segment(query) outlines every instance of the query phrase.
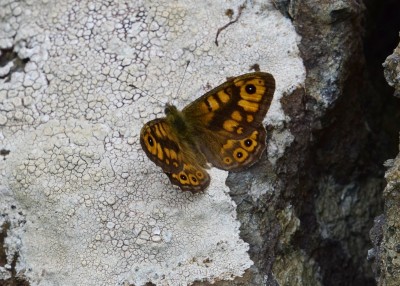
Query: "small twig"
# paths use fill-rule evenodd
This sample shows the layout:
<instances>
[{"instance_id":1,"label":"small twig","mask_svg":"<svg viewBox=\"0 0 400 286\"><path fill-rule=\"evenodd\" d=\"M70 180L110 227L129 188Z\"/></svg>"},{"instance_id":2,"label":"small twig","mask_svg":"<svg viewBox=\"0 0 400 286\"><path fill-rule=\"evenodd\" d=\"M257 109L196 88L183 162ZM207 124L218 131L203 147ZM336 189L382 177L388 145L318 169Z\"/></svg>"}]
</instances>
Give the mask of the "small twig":
<instances>
[{"instance_id":1,"label":"small twig","mask_svg":"<svg viewBox=\"0 0 400 286\"><path fill-rule=\"evenodd\" d=\"M218 29L216 36L215 41L216 46L218 46L218 37L221 32L229 26L237 22L239 18L240 17L242 12L245 7L245 4L242 4L238 9L238 14L236 18L228 23L222 27Z\"/></svg>"}]
</instances>

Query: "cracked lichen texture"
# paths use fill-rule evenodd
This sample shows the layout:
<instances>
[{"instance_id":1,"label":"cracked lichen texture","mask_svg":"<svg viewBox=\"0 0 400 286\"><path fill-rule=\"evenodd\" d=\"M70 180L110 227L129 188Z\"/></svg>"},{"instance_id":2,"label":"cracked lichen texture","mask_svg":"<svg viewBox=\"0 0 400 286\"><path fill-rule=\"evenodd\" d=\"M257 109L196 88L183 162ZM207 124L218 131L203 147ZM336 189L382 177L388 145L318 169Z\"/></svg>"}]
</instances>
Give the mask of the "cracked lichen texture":
<instances>
[{"instance_id":1,"label":"cracked lichen texture","mask_svg":"<svg viewBox=\"0 0 400 286\"><path fill-rule=\"evenodd\" d=\"M297 49L297 37L289 21L281 16L267 1L248 3L237 22L220 33L217 47L214 42L217 29L230 21L225 12L231 8L237 13L241 1L64 1L42 0L4 1L0 1L0 46L3 62L0 68L0 149L7 150L1 158L0 204L3 224L7 221L10 226L5 243L8 264L0 266L0 280L10 276L10 264L16 251L19 256L15 270L33 285L117 285L127 283L141 285L150 282L160 285L186 285L197 280L210 281L230 279L243 274L252 264L247 252L248 246L239 236L239 224L236 219L235 206L227 194L228 190L224 183L226 172L212 170L212 183L207 192L195 195L181 192L171 185L165 175L149 161L139 146L139 133L142 125L153 118L162 116L162 102L172 102L182 107L228 77L247 72L250 65L259 64L262 70L274 74L277 84L277 91L266 122L281 127L286 119L280 107L279 98L285 92L289 92L304 81L304 71ZM291 139L290 134L284 130L273 136L268 151L272 159L281 156ZM183 77L187 60L191 62ZM176 90L183 79L179 95Z\"/></svg>"}]
</instances>

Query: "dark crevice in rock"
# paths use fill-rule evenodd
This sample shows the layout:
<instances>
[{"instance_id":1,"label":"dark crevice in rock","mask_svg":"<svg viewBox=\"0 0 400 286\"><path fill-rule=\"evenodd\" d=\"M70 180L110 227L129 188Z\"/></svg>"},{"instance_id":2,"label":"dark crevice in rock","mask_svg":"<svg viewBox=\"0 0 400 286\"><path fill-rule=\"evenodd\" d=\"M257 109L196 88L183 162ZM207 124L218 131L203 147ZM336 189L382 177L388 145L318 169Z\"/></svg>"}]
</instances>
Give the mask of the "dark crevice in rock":
<instances>
[{"instance_id":1,"label":"dark crevice in rock","mask_svg":"<svg viewBox=\"0 0 400 286\"><path fill-rule=\"evenodd\" d=\"M19 276L16 270L16 267L19 256L17 252L13 254L13 258L10 265L10 267L11 277L8 279L0 280L0 285L3 286L29 286L30 284L23 278ZM0 233L0 266L3 267L7 264L7 256L5 246L5 238L7 237L7 233L11 226L7 221L6 223L5 223L1 226Z\"/></svg>"},{"instance_id":2,"label":"dark crevice in rock","mask_svg":"<svg viewBox=\"0 0 400 286\"><path fill-rule=\"evenodd\" d=\"M291 122L290 129L297 139L304 137L311 131L313 142L299 142L297 146L293 145L280 164L286 168L290 165L298 166L297 179L295 174L286 179L295 185L286 187L286 197L292 200L301 221L301 228L293 241L316 262L319 268L318 272L322 285L376 285L370 263L366 262L367 253L371 246L368 233L373 224L373 218L383 212L382 192L385 185L383 161L395 157L398 151L398 139L400 116L400 101L393 97L393 90L384 82L382 63L395 47L398 41L399 18L389 14L400 10L400 3L372 1L366 1L366 10L355 6L354 0L345 10L331 11L330 16L334 15L336 20L325 26L321 15L327 13L303 2L295 11L299 14L293 14L294 21L302 38L301 51L304 58L308 76L306 82L307 89L306 104L314 117L310 121L305 117L296 117L295 110L289 103L292 98L285 99L282 103L286 113L292 118L298 118ZM332 59L340 62L339 70L330 70L336 81L326 81L322 74L328 70ZM325 112L310 99L322 96L329 104L329 108ZM298 128L303 123L310 126L310 130ZM303 159L296 154L302 149ZM375 33L373 27L380 27Z\"/></svg>"},{"instance_id":3,"label":"dark crevice in rock","mask_svg":"<svg viewBox=\"0 0 400 286\"><path fill-rule=\"evenodd\" d=\"M12 48L10 49L0 49L0 79L6 79L5 83L11 80L11 75L15 72L23 71L25 66L30 60L29 58L22 59L18 56L17 52L16 54Z\"/></svg>"},{"instance_id":4,"label":"dark crevice in rock","mask_svg":"<svg viewBox=\"0 0 400 286\"><path fill-rule=\"evenodd\" d=\"M7 222L3 224L0 229L0 266L3 267L4 267L7 262L7 257L6 252L4 246L5 239L7 236L7 231L9 230L10 226L11 225Z\"/></svg>"},{"instance_id":5,"label":"dark crevice in rock","mask_svg":"<svg viewBox=\"0 0 400 286\"><path fill-rule=\"evenodd\" d=\"M379 1L377 0L365 0L366 10L366 30L364 40L364 53L366 60L367 81L368 87L362 102L364 106L368 111L367 116L369 126L375 130L376 142L380 141L382 145L380 150L385 153L380 155L383 160L395 157L398 152L399 139L398 133L400 128L400 100L393 96L394 92L394 88L389 86L384 77L384 70L382 65L386 58L391 55L398 44L399 40L400 26L400 19L399 15L400 7L400 2L396 0Z\"/></svg>"}]
</instances>

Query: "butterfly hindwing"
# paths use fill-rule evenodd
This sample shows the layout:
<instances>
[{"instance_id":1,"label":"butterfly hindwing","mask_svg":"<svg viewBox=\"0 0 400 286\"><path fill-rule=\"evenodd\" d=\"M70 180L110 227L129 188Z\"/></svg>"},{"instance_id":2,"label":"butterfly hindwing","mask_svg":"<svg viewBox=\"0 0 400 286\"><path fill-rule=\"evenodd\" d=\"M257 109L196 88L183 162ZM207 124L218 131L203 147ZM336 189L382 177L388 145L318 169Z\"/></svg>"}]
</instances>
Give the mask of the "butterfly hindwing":
<instances>
[{"instance_id":1,"label":"butterfly hindwing","mask_svg":"<svg viewBox=\"0 0 400 286\"><path fill-rule=\"evenodd\" d=\"M207 188L210 182L210 178L208 173L203 168L185 163L182 170L179 172L170 173L166 173L170 180L172 184L176 185L180 187L182 191L191 191L192 193L196 193L202 191Z\"/></svg>"},{"instance_id":2,"label":"butterfly hindwing","mask_svg":"<svg viewBox=\"0 0 400 286\"><path fill-rule=\"evenodd\" d=\"M217 143L209 144L208 141L204 141L200 148L212 165L217 168L229 171L237 172L246 169L255 163L261 156L265 148L266 130L261 126L263 128L253 129L252 133L241 139L228 139L215 133L211 133L206 137L213 138L213 142L219 142ZM218 150L216 146L218 146Z\"/></svg>"}]
</instances>

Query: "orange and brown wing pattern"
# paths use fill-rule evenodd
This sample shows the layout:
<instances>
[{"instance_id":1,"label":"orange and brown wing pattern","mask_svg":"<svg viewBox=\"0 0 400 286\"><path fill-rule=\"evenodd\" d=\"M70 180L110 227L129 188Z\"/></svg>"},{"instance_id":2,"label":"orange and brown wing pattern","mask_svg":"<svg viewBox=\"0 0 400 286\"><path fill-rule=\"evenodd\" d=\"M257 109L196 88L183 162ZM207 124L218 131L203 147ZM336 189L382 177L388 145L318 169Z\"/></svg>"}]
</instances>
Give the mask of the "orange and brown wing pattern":
<instances>
[{"instance_id":1,"label":"orange and brown wing pattern","mask_svg":"<svg viewBox=\"0 0 400 286\"><path fill-rule=\"evenodd\" d=\"M210 182L210 178L209 174L205 170L205 169L199 166L184 163L182 170L180 172L166 173L170 180L172 184L176 185L180 187L182 191L189 191L193 193L204 191L208 187Z\"/></svg>"},{"instance_id":2,"label":"orange and brown wing pattern","mask_svg":"<svg viewBox=\"0 0 400 286\"><path fill-rule=\"evenodd\" d=\"M262 125L262 121L271 104L275 88L275 80L271 74L260 72L254 72L230 79L225 83L212 90L190 104L180 112L173 106L167 106L166 111L167 118L152 120L142 128L140 140L143 149L151 160L163 169L172 183L178 186L184 191L199 192L204 190L210 184L210 178L206 170L208 166L207 162L222 170L239 171L255 163L260 157L265 149L266 130Z\"/></svg>"},{"instance_id":3,"label":"orange and brown wing pattern","mask_svg":"<svg viewBox=\"0 0 400 286\"><path fill-rule=\"evenodd\" d=\"M271 74L262 72L255 72L236 77L215 88L186 107L182 111L186 118L193 124L194 128L202 129L206 129L213 132L218 132L229 138L245 137L261 124L271 104L275 88L275 80Z\"/></svg>"},{"instance_id":4,"label":"orange and brown wing pattern","mask_svg":"<svg viewBox=\"0 0 400 286\"><path fill-rule=\"evenodd\" d=\"M244 138L236 140L237 139L229 139L223 142L219 145L220 149L214 151L217 151L219 155L214 155L208 156L209 162L214 166L220 169L236 172L241 171L249 167L255 163L260 158L264 151L266 146L265 142L266 138L266 131L261 125L259 129L254 129L253 132ZM204 152L209 152L205 150Z\"/></svg>"},{"instance_id":5,"label":"orange and brown wing pattern","mask_svg":"<svg viewBox=\"0 0 400 286\"><path fill-rule=\"evenodd\" d=\"M153 120L144 125L141 131L140 138L140 142L143 149L147 155L154 163L162 168L164 172L175 172L179 171L183 168L182 163L182 154L178 138L169 125L165 118Z\"/></svg>"},{"instance_id":6,"label":"orange and brown wing pattern","mask_svg":"<svg viewBox=\"0 0 400 286\"><path fill-rule=\"evenodd\" d=\"M207 188L210 182L209 174L206 171L198 162L203 161L202 156L196 161L196 153L186 144L180 140L176 133L164 118L153 120L144 125L141 131L140 140L142 148L150 159L157 165L160 166L167 175L172 183L180 187L184 191L199 192Z\"/></svg>"},{"instance_id":7,"label":"orange and brown wing pattern","mask_svg":"<svg viewBox=\"0 0 400 286\"><path fill-rule=\"evenodd\" d=\"M195 122L192 127L198 130L193 134L201 134L196 140L198 147L212 165L218 168L231 171L240 171L254 164L261 156L266 146L266 130L262 125L262 121L270 107L275 89L275 80L271 74L260 72L255 72L236 77L229 80L225 83L207 93L183 110L184 115L189 118L188 122Z\"/></svg>"}]
</instances>

